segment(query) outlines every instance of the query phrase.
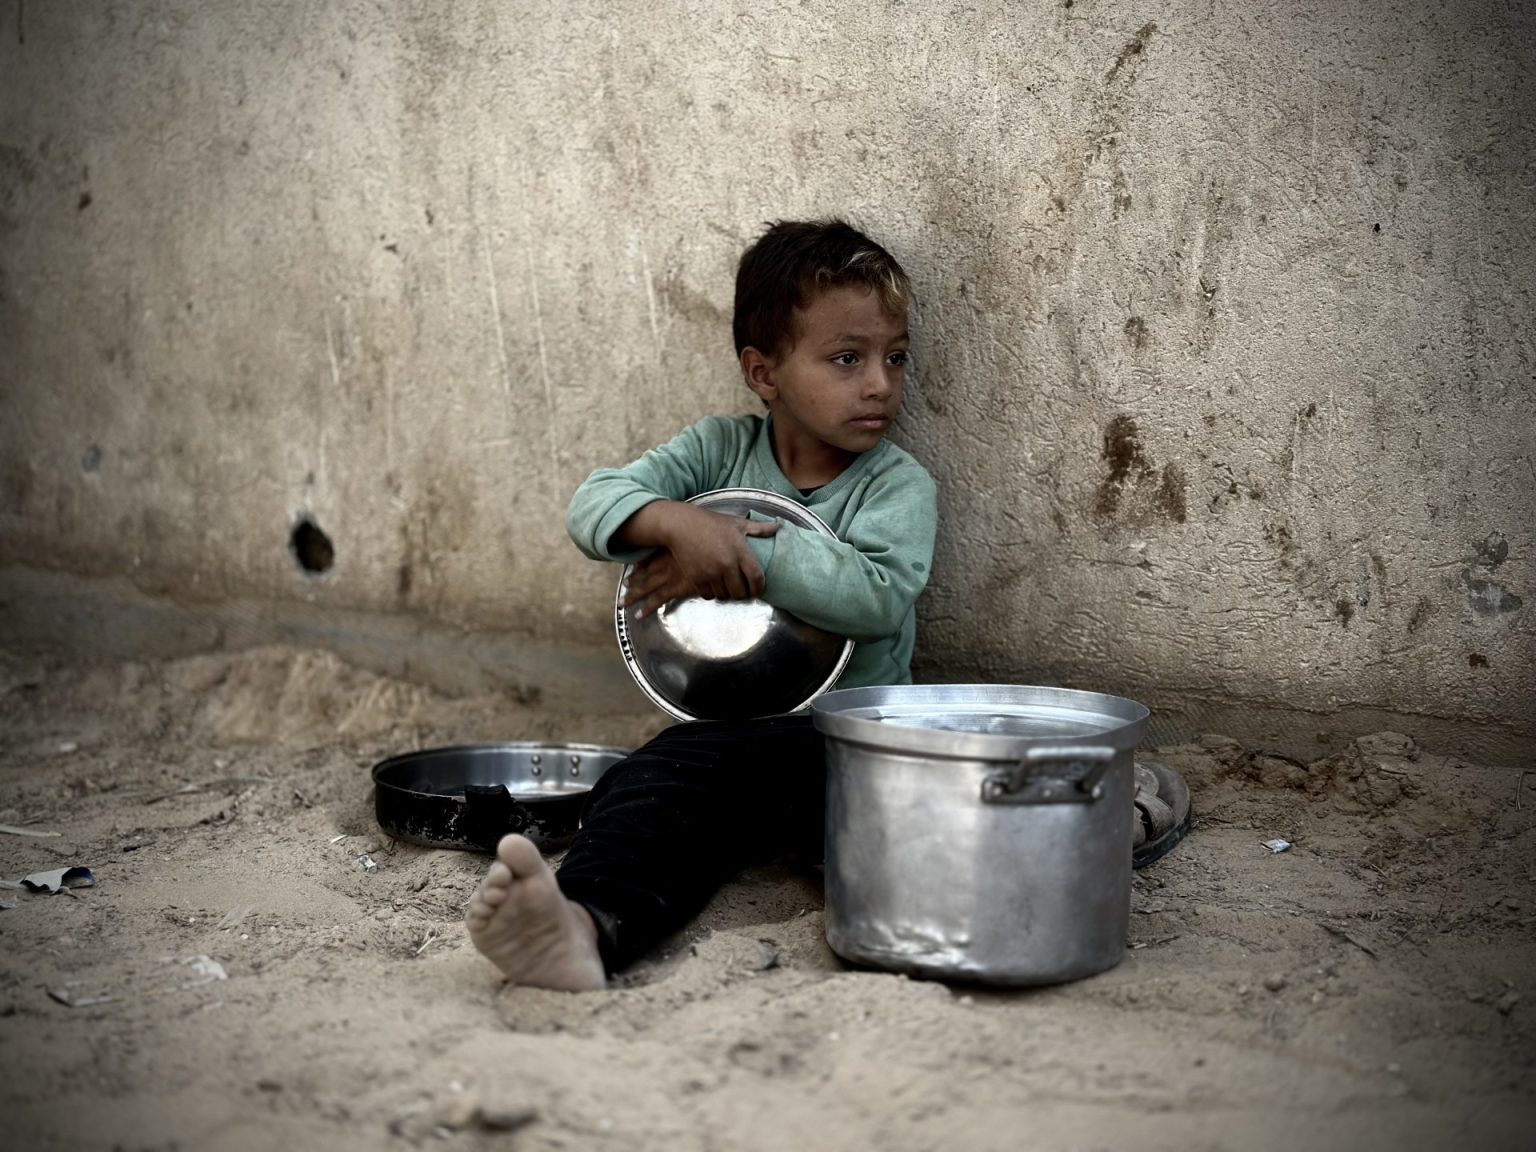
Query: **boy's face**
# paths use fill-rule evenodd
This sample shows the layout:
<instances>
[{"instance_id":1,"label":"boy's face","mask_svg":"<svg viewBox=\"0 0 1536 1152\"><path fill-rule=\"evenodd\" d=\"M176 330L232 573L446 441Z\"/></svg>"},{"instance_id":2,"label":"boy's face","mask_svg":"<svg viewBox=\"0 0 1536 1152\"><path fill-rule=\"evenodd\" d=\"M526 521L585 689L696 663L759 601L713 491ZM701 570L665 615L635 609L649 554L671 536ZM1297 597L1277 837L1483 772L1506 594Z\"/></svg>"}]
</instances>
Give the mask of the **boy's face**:
<instances>
[{"instance_id":1,"label":"boy's face","mask_svg":"<svg viewBox=\"0 0 1536 1152\"><path fill-rule=\"evenodd\" d=\"M814 296L803 309L796 309L794 342L770 358L749 347L742 354L742 365L749 387L768 404L773 420L775 450L787 475L803 462L811 472L844 467L856 456L876 446L888 431L901 406L909 340L906 315L885 312L877 293L861 285L833 287Z\"/></svg>"}]
</instances>

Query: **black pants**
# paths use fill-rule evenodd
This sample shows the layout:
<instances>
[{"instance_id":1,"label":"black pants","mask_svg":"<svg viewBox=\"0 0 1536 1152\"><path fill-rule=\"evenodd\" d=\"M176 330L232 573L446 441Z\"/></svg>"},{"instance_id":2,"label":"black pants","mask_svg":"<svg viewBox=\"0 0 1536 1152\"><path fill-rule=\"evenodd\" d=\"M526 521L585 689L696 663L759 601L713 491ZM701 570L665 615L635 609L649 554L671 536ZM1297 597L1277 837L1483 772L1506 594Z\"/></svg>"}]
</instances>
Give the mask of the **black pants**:
<instances>
[{"instance_id":1,"label":"black pants","mask_svg":"<svg viewBox=\"0 0 1536 1152\"><path fill-rule=\"evenodd\" d=\"M825 795L825 774L822 739L807 715L793 715L746 721L684 723L668 729L606 772L590 794L579 831L557 874L562 893L587 907L597 925L602 958L609 973L620 970L689 921L723 883L744 866L795 853L821 860Z\"/></svg>"}]
</instances>

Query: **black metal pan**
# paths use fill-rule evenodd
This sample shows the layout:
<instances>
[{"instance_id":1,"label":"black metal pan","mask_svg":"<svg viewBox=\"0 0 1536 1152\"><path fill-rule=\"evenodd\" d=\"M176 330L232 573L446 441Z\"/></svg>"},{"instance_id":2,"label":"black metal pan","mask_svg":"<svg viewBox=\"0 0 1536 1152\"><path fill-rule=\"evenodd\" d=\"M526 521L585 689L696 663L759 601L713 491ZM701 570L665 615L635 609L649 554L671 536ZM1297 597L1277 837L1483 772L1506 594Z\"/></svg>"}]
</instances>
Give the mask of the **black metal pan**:
<instances>
[{"instance_id":1,"label":"black metal pan","mask_svg":"<svg viewBox=\"0 0 1536 1152\"><path fill-rule=\"evenodd\" d=\"M413 752L381 761L373 767L376 817L381 828L391 836L431 847L493 852L502 835L521 832L547 851L561 848L574 835L587 794L606 770L628 754L624 749L593 745L522 742L491 745L454 747Z\"/></svg>"}]
</instances>

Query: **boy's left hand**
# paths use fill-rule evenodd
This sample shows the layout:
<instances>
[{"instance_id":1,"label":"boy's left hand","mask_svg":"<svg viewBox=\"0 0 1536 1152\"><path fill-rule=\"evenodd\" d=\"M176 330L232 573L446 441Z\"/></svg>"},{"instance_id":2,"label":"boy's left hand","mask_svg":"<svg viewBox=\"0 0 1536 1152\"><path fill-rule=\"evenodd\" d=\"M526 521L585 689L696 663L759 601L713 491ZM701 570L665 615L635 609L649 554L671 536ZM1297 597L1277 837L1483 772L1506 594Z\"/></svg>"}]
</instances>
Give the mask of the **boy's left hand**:
<instances>
[{"instance_id":1,"label":"boy's left hand","mask_svg":"<svg viewBox=\"0 0 1536 1152\"><path fill-rule=\"evenodd\" d=\"M635 607L637 617L643 617L676 600L694 597L731 600L760 596L764 583L764 573L746 539L776 535L778 522L731 516L679 502L660 500L644 506L621 528L629 545L651 546L657 550L633 568L624 586L623 607Z\"/></svg>"},{"instance_id":2,"label":"boy's left hand","mask_svg":"<svg viewBox=\"0 0 1536 1152\"><path fill-rule=\"evenodd\" d=\"M652 614L672 602L701 595L696 585L683 574L675 557L668 549L658 548L649 557L635 565L626 583L622 602L624 607L636 609L636 617L642 617Z\"/></svg>"},{"instance_id":3,"label":"boy's left hand","mask_svg":"<svg viewBox=\"0 0 1536 1152\"><path fill-rule=\"evenodd\" d=\"M635 609L637 619L649 615L676 601L694 597L729 600L754 598L762 593L764 575L751 554L739 539L737 543L742 557L736 570L725 565L725 573L704 584L689 574L684 564L669 547L659 547L648 557L634 566L625 584L622 606ZM778 523L726 518L730 520L734 530L750 536L769 536L775 534ZM707 574L712 570L706 566L699 570Z\"/></svg>"}]
</instances>

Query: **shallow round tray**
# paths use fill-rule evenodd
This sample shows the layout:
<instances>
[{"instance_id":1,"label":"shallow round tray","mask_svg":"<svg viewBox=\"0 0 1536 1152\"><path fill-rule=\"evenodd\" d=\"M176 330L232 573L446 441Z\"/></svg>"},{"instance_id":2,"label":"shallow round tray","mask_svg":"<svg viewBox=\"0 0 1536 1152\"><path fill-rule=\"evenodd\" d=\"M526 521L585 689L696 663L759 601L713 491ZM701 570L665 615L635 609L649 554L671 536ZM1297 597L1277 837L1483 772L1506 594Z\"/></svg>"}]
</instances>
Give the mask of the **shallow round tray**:
<instances>
[{"instance_id":1,"label":"shallow round tray","mask_svg":"<svg viewBox=\"0 0 1536 1152\"><path fill-rule=\"evenodd\" d=\"M624 749L597 745L515 742L510 743L422 750L386 759L374 765L375 811L380 828L392 836L430 847L492 852L503 834L522 833L546 851L562 847L575 833L587 793L606 770L629 754Z\"/></svg>"},{"instance_id":2,"label":"shallow round tray","mask_svg":"<svg viewBox=\"0 0 1536 1152\"><path fill-rule=\"evenodd\" d=\"M835 684L853 653L853 641L816 627L759 599L733 600L683 599L638 620L623 604L624 587L634 567L626 565L615 598L615 630L627 668L646 695L662 709L680 720L742 719L800 711ZM728 515L745 516L751 512L834 538L835 534L813 511L780 494L752 488L733 488L706 492L687 502Z\"/></svg>"}]
</instances>

